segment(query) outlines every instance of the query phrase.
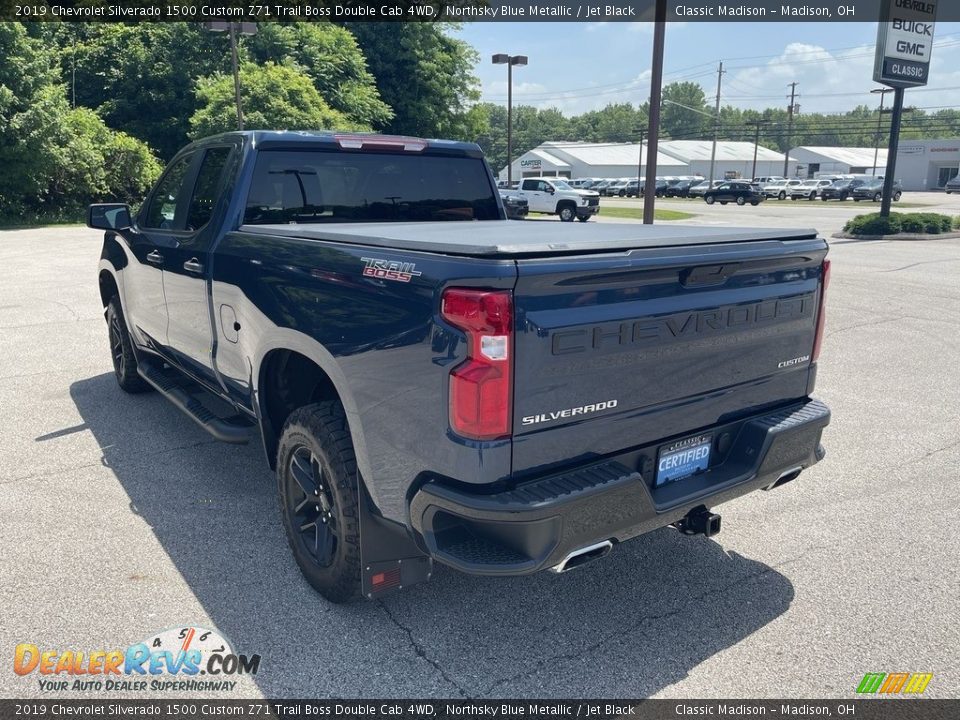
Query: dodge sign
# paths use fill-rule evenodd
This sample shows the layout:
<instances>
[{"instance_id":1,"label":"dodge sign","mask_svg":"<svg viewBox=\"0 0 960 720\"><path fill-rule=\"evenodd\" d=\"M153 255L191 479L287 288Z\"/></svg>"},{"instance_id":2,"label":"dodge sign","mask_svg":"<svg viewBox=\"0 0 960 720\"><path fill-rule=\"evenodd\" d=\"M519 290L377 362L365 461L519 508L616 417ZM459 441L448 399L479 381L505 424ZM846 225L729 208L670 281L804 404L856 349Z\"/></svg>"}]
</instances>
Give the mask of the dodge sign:
<instances>
[{"instance_id":1,"label":"dodge sign","mask_svg":"<svg viewBox=\"0 0 960 720\"><path fill-rule=\"evenodd\" d=\"M878 27L878 38L873 79L877 82L892 87L904 88L927 85L937 5L937 0L886 0Z\"/></svg>"}]
</instances>

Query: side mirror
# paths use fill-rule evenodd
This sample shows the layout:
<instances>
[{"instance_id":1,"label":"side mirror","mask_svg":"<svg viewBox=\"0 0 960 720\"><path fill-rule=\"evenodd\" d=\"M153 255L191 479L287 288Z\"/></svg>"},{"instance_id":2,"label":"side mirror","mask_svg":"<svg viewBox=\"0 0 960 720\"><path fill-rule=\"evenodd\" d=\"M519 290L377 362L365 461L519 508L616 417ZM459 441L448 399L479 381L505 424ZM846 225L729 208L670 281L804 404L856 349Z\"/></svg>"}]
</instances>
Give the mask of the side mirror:
<instances>
[{"instance_id":1,"label":"side mirror","mask_svg":"<svg viewBox=\"0 0 960 720\"><path fill-rule=\"evenodd\" d=\"M132 227L130 209L127 204L115 203L106 203L102 204L93 204L88 207L87 226L94 229L111 230L123 230Z\"/></svg>"},{"instance_id":2,"label":"side mirror","mask_svg":"<svg viewBox=\"0 0 960 720\"><path fill-rule=\"evenodd\" d=\"M548 186L547 192L552 195L553 194L555 193L555 188L551 187L553 186Z\"/></svg>"}]
</instances>

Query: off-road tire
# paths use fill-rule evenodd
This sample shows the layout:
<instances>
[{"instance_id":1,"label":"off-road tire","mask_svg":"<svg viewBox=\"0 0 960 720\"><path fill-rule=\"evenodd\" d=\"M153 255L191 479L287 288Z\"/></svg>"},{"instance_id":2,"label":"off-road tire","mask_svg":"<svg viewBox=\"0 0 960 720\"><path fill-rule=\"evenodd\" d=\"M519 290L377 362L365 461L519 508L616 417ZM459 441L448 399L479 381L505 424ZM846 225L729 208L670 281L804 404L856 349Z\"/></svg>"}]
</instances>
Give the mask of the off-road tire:
<instances>
[{"instance_id":1,"label":"off-road tire","mask_svg":"<svg viewBox=\"0 0 960 720\"><path fill-rule=\"evenodd\" d=\"M123 312L119 296L115 295L109 301L106 311L106 316L111 355L116 379L120 388L127 393L136 394L150 391L154 389L140 377L137 371L137 362Z\"/></svg>"},{"instance_id":2,"label":"off-road tire","mask_svg":"<svg viewBox=\"0 0 960 720\"><path fill-rule=\"evenodd\" d=\"M343 409L337 401L327 401L298 408L287 418L279 442L277 458L278 499L285 532L295 560L308 583L328 600L334 603L344 603L359 597L361 593L360 566L359 476L354 449ZM335 534L335 544L328 554L329 564L323 564L319 551L321 533ZM316 552L309 550L309 527L304 531L304 522L311 513L316 515L313 526ZM315 487L303 487L303 458L309 454L310 478ZM307 502L309 496L320 498L322 492L326 502ZM295 460L299 473L294 471Z\"/></svg>"}]
</instances>

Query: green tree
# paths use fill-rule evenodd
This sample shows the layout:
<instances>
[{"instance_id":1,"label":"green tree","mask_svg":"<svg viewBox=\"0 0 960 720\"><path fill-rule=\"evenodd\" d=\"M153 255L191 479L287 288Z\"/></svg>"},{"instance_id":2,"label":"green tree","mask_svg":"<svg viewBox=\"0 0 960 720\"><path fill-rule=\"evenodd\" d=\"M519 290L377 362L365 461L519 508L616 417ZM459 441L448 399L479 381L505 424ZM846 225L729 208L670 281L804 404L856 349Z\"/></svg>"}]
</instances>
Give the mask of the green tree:
<instances>
[{"instance_id":1,"label":"green tree","mask_svg":"<svg viewBox=\"0 0 960 720\"><path fill-rule=\"evenodd\" d=\"M699 84L692 82L678 82L666 85L662 92L662 107L661 130L663 134L675 139L697 139L711 132L713 124L710 117L713 113L707 104L704 92Z\"/></svg>"},{"instance_id":2,"label":"green tree","mask_svg":"<svg viewBox=\"0 0 960 720\"><path fill-rule=\"evenodd\" d=\"M451 25L442 23L399 22L395 23L347 23L347 27L355 36L373 74L381 97L393 110L394 116L383 129L388 132L427 137L473 140L483 131L483 112L472 111L472 106L479 98L479 83L472 70L479 58L475 50L463 41L449 36L446 31Z\"/></svg>"},{"instance_id":3,"label":"green tree","mask_svg":"<svg viewBox=\"0 0 960 720\"><path fill-rule=\"evenodd\" d=\"M243 88L243 107L245 126L249 128L300 130L331 129L368 129L349 120L345 115L329 106L316 90L309 78L294 68L269 62L262 66L247 62L240 68L240 81ZM191 136L197 138L236 129L236 112L233 74L219 74L198 81L197 96L199 108L190 119Z\"/></svg>"},{"instance_id":4,"label":"green tree","mask_svg":"<svg viewBox=\"0 0 960 720\"><path fill-rule=\"evenodd\" d=\"M307 75L322 98L333 108L357 123L376 128L384 127L394 115L391 109L380 97L373 77L367 69L366 61L353 35L343 27L324 23L296 23L285 25L274 23L261 23L257 34L248 39L245 45L251 59L258 64L274 61L295 66Z\"/></svg>"},{"instance_id":5,"label":"green tree","mask_svg":"<svg viewBox=\"0 0 960 720\"><path fill-rule=\"evenodd\" d=\"M204 31L198 23L171 23L101 24L53 23L61 27L50 30L60 48L62 77L75 92L76 104L95 109L110 127L122 130L146 142L164 159L168 159L188 141L189 120L197 109L196 84L199 78L230 70L230 55L228 41L224 34Z\"/></svg>"},{"instance_id":6,"label":"green tree","mask_svg":"<svg viewBox=\"0 0 960 720\"><path fill-rule=\"evenodd\" d=\"M94 112L86 108L70 109L64 86L59 83L52 52L39 40L28 37L23 25L0 22L0 167L0 216L20 218L74 213L89 202L113 198L131 201L138 200L160 171L159 165L142 143L124 134L111 131Z\"/></svg>"}]
</instances>

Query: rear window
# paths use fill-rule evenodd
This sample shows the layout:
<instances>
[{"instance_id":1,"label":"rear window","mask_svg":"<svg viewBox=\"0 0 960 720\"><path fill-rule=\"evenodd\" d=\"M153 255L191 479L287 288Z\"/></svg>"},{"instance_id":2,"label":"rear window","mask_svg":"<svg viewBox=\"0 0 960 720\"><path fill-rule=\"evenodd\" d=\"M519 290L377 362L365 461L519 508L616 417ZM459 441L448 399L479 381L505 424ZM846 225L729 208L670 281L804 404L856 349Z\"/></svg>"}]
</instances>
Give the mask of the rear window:
<instances>
[{"instance_id":1,"label":"rear window","mask_svg":"<svg viewBox=\"0 0 960 720\"><path fill-rule=\"evenodd\" d=\"M499 203L482 160L474 158L362 152L265 150L258 155L243 221L248 224L484 220L499 220Z\"/></svg>"}]
</instances>

